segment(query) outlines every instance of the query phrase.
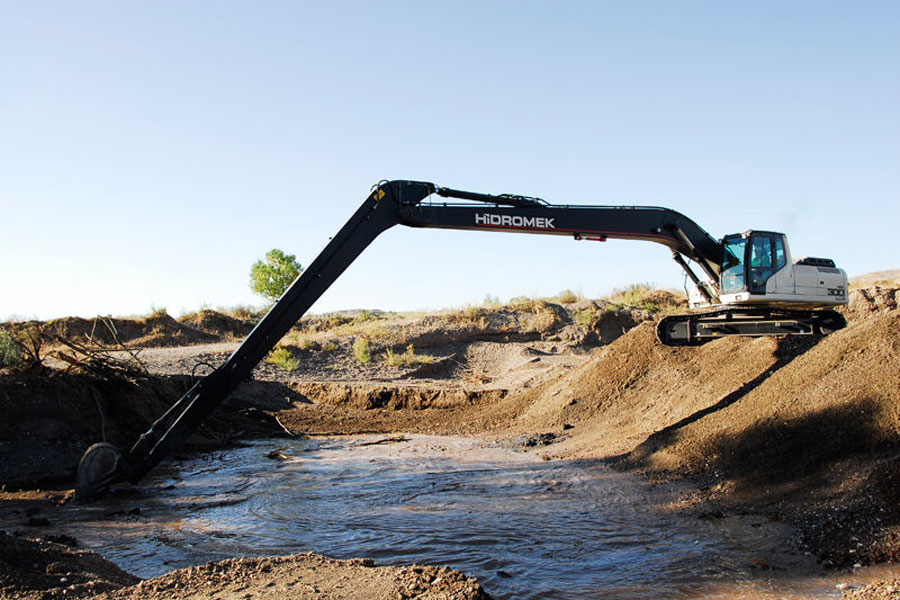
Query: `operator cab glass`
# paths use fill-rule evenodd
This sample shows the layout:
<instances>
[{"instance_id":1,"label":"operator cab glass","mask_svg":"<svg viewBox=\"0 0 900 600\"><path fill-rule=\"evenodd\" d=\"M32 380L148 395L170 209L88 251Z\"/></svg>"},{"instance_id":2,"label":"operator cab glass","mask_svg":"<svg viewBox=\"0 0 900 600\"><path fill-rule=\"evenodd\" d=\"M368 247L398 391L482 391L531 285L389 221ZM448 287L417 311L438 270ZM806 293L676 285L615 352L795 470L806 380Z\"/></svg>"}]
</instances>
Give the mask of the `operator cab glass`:
<instances>
[{"instance_id":1,"label":"operator cab glass","mask_svg":"<svg viewBox=\"0 0 900 600\"><path fill-rule=\"evenodd\" d=\"M731 294L747 291L754 294L764 294L768 280L779 270L786 265L787 260L783 235L769 232L750 232L742 235L726 236L723 240L724 251L721 278L721 289L723 294Z\"/></svg>"},{"instance_id":2,"label":"operator cab glass","mask_svg":"<svg viewBox=\"0 0 900 600\"><path fill-rule=\"evenodd\" d=\"M746 290L744 265L746 240L740 235L726 236L723 241L724 248L722 269L721 274L721 292L724 294L732 294L741 292Z\"/></svg>"}]
</instances>

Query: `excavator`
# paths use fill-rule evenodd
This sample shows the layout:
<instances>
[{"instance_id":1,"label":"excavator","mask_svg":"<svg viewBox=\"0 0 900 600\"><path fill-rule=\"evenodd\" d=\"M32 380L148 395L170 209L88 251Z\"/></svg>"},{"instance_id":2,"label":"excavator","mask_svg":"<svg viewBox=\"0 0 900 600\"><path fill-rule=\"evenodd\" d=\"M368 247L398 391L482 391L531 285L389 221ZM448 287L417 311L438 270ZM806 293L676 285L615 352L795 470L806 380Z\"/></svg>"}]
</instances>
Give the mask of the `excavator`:
<instances>
[{"instance_id":1,"label":"excavator","mask_svg":"<svg viewBox=\"0 0 900 600\"><path fill-rule=\"evenodd\" d=\"M554 235L601 242L611 239L650 241L666 246L692 283L690 306L697 311L663 317L657 325L657 338L667 346L693 346L726 336L823 336L847 325L842 315L831 308L848 302L846 273L827 258L792 259L785 234L753 230L716 239L687 217L667 207L556 205L534 197L508 194L494 195L456 190L421 181L397 180L379 182L351 218L284 293L225 362L195 384L144 432L129 450L124 452L106 441L91 445L82 456L76 478L76 499L87 501L120 481L136 482L178 447L243 380L312 305L380 233L398 224L414 227ZM688 262L698 266L704 277L697 274Z\"/></svg>"}]
</instances>

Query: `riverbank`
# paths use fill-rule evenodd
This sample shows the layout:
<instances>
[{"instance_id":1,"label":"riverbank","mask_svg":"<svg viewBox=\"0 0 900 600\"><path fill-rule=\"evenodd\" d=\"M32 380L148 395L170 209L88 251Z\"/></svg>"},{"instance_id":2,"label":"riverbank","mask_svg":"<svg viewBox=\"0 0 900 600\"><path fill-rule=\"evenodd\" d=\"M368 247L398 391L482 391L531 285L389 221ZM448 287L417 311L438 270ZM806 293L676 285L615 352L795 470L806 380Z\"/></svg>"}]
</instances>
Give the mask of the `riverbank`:
<instances>
[{"instance_id":1,"label":"riverbank","mask_svg":"<svg viewBox=\"0 0 900 600\"><path fill-rule=\"evenodd\" d=\"M290 371L264 364L189 441L183 452L200 452L272 435L422 433L477 436L514 443L549 460L591 459L639 473L678 492L664 509L681 512L686 519L709 514L720 520L751 513L790 523L797 552L811 552L824 566L843 568L896 560L900 542L900 448L897 411L900 404L900 318L897 290L879 288L854 292L846 328L815 343L790 339L724 339L696 348L665 348L653 340L652 323L641 324L632 312L583 325L578 320L590 307L532 306L525 310L482 312L438 319L418 318L414 327L391 326L376 319L337 324L347 331L306 329L287 349L302 366ZM193 363L220 364L230 350L227 346L146 351L151 372L132 379L69 374L53 369L0 375L0 407L9 418L0 427L0 446L3 450L1 508L40 522L53 503L64 499L78 458L88 444L103 438L126 448L189 383ZM377 358L387 348L415 338L413 354L431 357L417 364L395 365L377 359L368 364L353 358L353 340L366 335ZM9 593L33 593L11 585ZM54 486L61 492L36 492Z\"/></svg>"}]
</instances>

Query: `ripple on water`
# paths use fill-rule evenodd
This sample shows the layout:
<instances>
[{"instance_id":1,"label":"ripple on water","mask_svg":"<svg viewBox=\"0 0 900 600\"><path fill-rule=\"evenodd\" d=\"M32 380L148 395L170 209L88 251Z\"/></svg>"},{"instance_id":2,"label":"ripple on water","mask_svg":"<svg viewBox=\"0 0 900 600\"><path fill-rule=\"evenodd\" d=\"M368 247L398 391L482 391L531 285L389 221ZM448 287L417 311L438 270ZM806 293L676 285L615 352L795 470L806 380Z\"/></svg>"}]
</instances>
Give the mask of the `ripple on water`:
<instances>
[{"instance_id":1,"label":"ripple on water","mask_svg":"<svg viewBox=\"0 0 900 600\"><path fill-rule=\"evenodd\" d=\"M147 578L176 568L237 555L263 555L313 551L337 558L369 557L381 564L433 563L450 565L480 579L495 598L757 598L838 598L834 579L822 577L808 560L791 556L791 579L777 571L762 571L757 566L779 560L771 551L784 526L734 517L717 522L683 517L654 508L655 491L644 481L593 462L542 461L530 455L465 439L410 435L401 442L377 444L377 436L304 440L271 440L170 465L149 477L134 496L108 500L85 507L65 507L68 523L63 529L127 570ZM267 460L266 455L277 449L282 460ZM128 514L137 505L141 514Z\"/></svg>"}]
</instances>

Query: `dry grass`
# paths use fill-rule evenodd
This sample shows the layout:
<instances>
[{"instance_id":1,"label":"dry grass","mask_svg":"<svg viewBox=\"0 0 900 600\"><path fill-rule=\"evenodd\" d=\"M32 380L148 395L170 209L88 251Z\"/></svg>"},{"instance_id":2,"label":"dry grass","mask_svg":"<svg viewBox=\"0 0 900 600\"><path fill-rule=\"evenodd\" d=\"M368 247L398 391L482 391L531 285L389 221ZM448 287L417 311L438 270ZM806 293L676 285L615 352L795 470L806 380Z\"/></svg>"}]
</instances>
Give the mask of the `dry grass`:
<instances>
[{"instance_id":1,"label":"dry grass","mask_svg":"<svg viewBox=\"0 0 900 600\"><path fill-rule=\"evenodd\" d=\"M415 355L413 344L409 344L406 348L405 352L401 354L394 353L392 348L385 349L385 361L387 365L397 367L402 366L409 367L427 364L431 364L435 361L435 357L430 355Z\"/></svg>"}]
</instances>

